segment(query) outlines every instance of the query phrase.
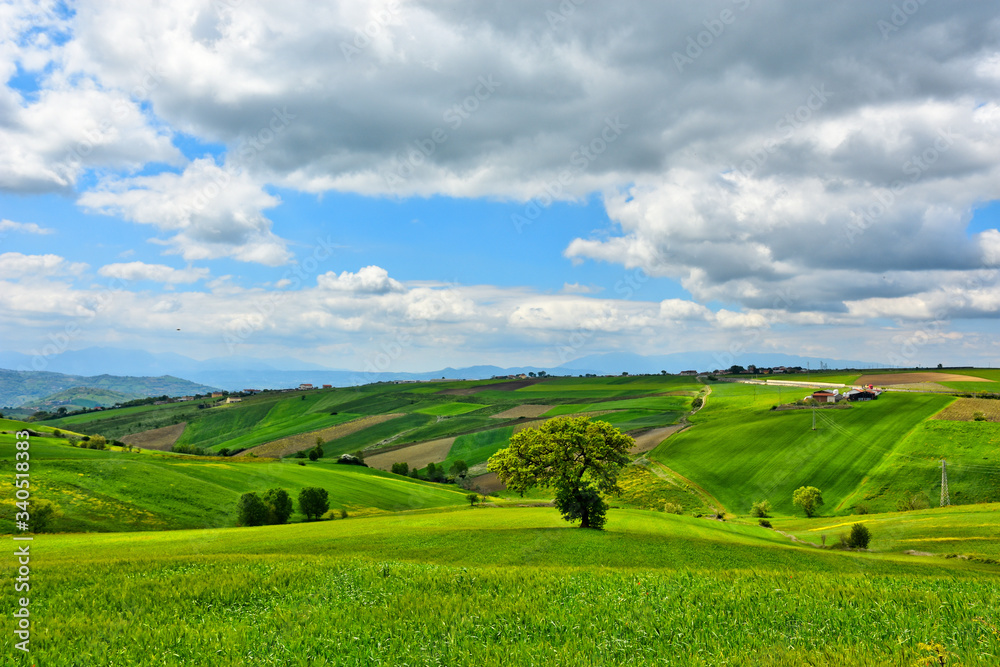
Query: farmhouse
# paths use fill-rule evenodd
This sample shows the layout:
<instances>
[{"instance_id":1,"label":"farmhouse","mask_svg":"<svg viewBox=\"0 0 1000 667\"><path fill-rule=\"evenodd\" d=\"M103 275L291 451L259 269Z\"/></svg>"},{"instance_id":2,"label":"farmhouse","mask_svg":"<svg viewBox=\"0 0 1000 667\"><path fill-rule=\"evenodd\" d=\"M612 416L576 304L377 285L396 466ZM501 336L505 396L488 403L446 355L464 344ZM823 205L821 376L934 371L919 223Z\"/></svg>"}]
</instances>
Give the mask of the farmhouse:
<instances>
[{"instance_id":1,"label":"farmhouse","mask_svg":"<svg viewBox=\"0 0 1000 667\"><path fill-rule=\"evenodd\" d=\"M854 389L847 392L846 394L847 400L854 402L855 401L868 401L875 400L878 396L878 392L867 390L858 390Z\"/></svg>"},{"instance_id":2,"label":"farmhouse","mask_svg":"<svg viewBox=\"0 0 1000 667\"><path fill-rule=\"evenodd\" d=\"M242 399L240 397L230 396L226 398L225 403L228 404L236 403L241 402Z\"/></svg>"},{"instance_id":3,"label":"farmhouse","mask_svg":"<svg viewBox=\"0 0 1000 667\"><path fill-rule=\"evenodd\" d=\"M696 376L698 375L698 371L694 370L684 370L686 371L681 371L679 375L684 376Z\"/></svg>"},{"instance_id":4,"label":"farmhouse","mask_svg":"<svg viewBox=\"0 0 1000 667\"><path fill-rule=\"evenodd\" d=\"M321 386L325 389L331 389L333 385L329 384L324 384Z\"/></svg>"},{"instance_id":5,"label":"farmhouse","mask_svg":"<svg viewBox=\"0 0 1000 667\"><path fill-rule=\"evenodd\" d=\"M836 391L832 392L823 390L814 392L810 397L820 403L832 403L836 402L838 394Z\"/></svg>"},{"instance_id":6,"label":"farmhouse","mask_svg":"<svg viewBox=\"0 0 1000 667\"><path fill-rule=\"evenodd\" d=\"M303 390L310 390L314 388L312 384L310 383L301 383L298 388L298 389Z\"/></svg>"}]
</instances>

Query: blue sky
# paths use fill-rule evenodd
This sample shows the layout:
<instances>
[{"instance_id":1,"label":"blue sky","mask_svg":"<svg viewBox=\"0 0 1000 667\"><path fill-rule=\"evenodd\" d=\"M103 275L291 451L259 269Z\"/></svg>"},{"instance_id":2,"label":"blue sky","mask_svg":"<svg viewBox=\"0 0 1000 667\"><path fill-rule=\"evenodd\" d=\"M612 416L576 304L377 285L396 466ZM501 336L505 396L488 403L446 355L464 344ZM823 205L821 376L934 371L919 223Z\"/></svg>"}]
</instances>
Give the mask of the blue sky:
<instances>
[{"instance_id":1,"label":"blue sky","mask_svg":"<svg viewBox=\"0 0 1000 667\"><path fill-rule=\"evenodd\" d=\"M321 16L305 1L206 6L192 1L163 6L144 3L11 3L2 38L5 116L0 126L0 330L5 349L36 355L98 345L176 352L199 358L233 354L292 357L360 370L391 348L390 371L479 363L555 365L567 356L606 352L761 351L868 360L890 365L996 363L1000 290L995 273L1000 250L1000 29L996 8L922 6L906 25L886 33L882 8L855 3L804 9L789 1L762 6L724 1L685 7L514 2L501 9L418 2L333 2ZM704 33L706 23L726 8L735 12L720 34Z\"/></svg>"}]
</instances>

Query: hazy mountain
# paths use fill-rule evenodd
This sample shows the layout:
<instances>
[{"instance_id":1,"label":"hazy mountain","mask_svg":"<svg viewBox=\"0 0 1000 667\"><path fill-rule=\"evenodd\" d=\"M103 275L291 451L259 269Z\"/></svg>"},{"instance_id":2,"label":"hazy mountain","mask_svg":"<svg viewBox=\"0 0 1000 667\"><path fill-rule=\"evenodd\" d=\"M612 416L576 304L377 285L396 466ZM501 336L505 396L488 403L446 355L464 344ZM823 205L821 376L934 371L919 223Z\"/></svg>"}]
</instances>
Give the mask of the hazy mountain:
<instances>
[{"instance_id":1,"label":"hazy mountain","mask_svg":"<svg viewBox=\"0 0 1000 667\"><path fill-rule=\"evenodd\" d=\"M777 353L744 352L738 355L700 351L647 356L631 353L613 353L588 355L563 364L549 372L556 374L569 372L578 373L580 369L595 369L602 374L639 373L658 373L663 370L673 374L686 370L708 371L729 367L735 364L743 366L754 365L761 367L784 366L799 366L819 369L821 362L829 368L859 368L886 367L870 362L819 358Z\"/></svg>"},{"instance_id":2,"label":"hazy mountain","mask_svg":"<svg viewBox=\"0 0 1000 667\"><path fill-rule=\"evenodd\" d=\"M33 405L37 402L60 392L83 387L99 390L109 390L135 397L158 396L164 395L177 396L213 391L213 387L199 384L167 375L156 377L124 377L105 374L96 376L86 376L72 375L43 371L20 371L0 369L0 406L18 407L24 405Z\"/></svg>"}]
</instances>

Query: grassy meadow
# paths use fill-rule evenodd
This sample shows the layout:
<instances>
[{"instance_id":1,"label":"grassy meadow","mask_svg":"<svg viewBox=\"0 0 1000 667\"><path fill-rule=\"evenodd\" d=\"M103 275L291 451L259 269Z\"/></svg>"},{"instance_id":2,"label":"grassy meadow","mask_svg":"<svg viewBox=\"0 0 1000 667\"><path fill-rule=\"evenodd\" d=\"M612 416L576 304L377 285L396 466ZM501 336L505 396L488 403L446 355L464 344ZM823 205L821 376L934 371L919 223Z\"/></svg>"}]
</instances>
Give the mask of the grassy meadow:
<instances>
[{"instance_id":1,"label":"grassy meadow","mask_svg":"<svg viewBox=\"0 0 1000 667\"><path fill-rule=\"evenodd\" d=\"M31 424L32 493L59 506L54 534L37 535L32 543L33 662L40 665L439 665L444 664L591 665L918 665L931 658L947 665L994 666L1000 653L1000 459L1000 422L955 421L946 410L956 399L945 394L889 392L876 401L835 409L808 410L771 410L809 394L809 389L710 381L704 409L691 414L691 401L707 387L690 378L652 376L407 384L255 395L228 406L167 405L104 411ZM493 495L486 506L470 508L464 489L333 462L342 453L356 452L404 461L408 447L446 438L445 467L461 459L477 470L519 430L564 414L591 414L637 436L665 424L690 424L621 471L622 495L611 498L606 532L577 530L559 517L547 489ZM209 449L256 447L262 452L323 440L324 458L204 457L153 451L100 451L71 446L85 433L113 438L171 424L185 424L179 442ZM295 496L306 485L327 489L332 509L347 509L348 518L307 523L298 511L285 526L235 527L239 495L280 486ZM922 493L935 502L942 458L948 458L952 507L895 512L898 496ZM819 486L827 503L809 520L791 505L791 491L804 484ZM828 548L856 522L870 526L874 540L864 552ZM16 421L2 420L0 459L13 466ZM14 494L9 485L0 492L0 528L13 531ZM771 530L748 516L750 503L767 497L774 507ZM729 510L727 522L708 518L717 503ZM13 635L4 635L4 656L13 655ZM14 606L12 587L6 587L5 604ZM920 646L940 644L940 655ZM668 502L683 515L663 511Z\"/></svg>"}]
</instances>

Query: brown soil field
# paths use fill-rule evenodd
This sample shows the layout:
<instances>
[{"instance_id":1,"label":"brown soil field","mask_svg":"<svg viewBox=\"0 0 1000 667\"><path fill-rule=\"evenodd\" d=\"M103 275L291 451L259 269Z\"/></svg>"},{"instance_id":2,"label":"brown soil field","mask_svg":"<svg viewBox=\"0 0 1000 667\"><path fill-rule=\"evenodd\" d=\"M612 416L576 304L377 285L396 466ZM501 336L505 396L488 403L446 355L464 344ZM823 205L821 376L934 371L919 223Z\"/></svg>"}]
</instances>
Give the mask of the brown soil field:
<instances>
[{"instance_id":1,"label":"brown soil field","mask_svg":"<svg viewBox=\"0 0 1000 667\"><path fill-rule=\"evenodd\" d=\"M638 454L650 451L656 447L668 437L685 427L683 423L669 426L653 429L634 438L636 444L628 452L632 454Z\"/></svg>"},{"instance_id":2,"label":"brown soil field","mask_svg":"<svg viewBox=\"0 0 1000 667\"><path fill-rule=\"evenodd\" d=\"M317 437L321 438L326 442L347 436L368 427L402 416L402 413L395 413L365 417L334 426L291 436L266 443L241 452L236 456L245 456L251 452L259 457L271 457L278 458L311 448L315 446Z\"/></svg>"},{"instance_id":3,"label":"brown soil field","mask_svg":"<svg viewBox=\"0 0 1000 667\"><path fill-rule=\"evenodd\" d=\"M990 382L990 380L978 377L946 373L928 372L915 372L910 373L863 375L856 380L853 384L871 384L877 386L918 383L951 382Z\"/></svg>"},{"instance_id":4,"label":"brown soil field","mask_svg":"<svg viewBox=\"0 0 1000 667\"><path fill-rule=\"evenodd\" d=\"M517 419L522 417L529 418L535 418L540 416L554 407L550 405L530 405L526 404L514 407L492 416L493 418L506 419Z\"/></svg>"},{"instance_id":5,"label":"brown soil field","mask_svg":"<svg viewBox=\"0 0 1000 667\"><path fill-rule=\"evenodd\" d=\"M183 422L178 424L145 431L125 436L121 439L126 444L141 448L162 451L170 451L175 443L181 435L186 427L187 423Z\"/></svg>"},{"instance_id":6,"label":"brown soil field","mask_svg":"<svg viewBox=\"0 0 1000 667\"><path fill-rule=\"evenodd\" d=\"M981 412L990 422L1000 422L1000 400L969 398L959 398L943 410L933 417L933 419L953 421L973 421L975 412Z\"/></svg>"},{"instance_id":7,"label":"brown soil field","mask_svg":"<svg viewBox=\"0 0 1000 667\"><path fill-rule=\"evenodd\" d=\"M455 389L446 389L437 393L444 395L460 395L465 396L488 390L493 391L513 391L537 383L540 379L530 379L483 385L469 388Z\"/></svg>"},{"instance_id":8,"label":"brown soil field","mask_svg":"<svg viewBox=\"0 0 1000 667\"><path fill-rule=\"evenodd\" d=\"M472 487L474 491L486 494L492 494L506 489L505 486L499 479L495 473L490 472L475 478L472 481Z\"/></svg>"},{"instance_id":9,"label":"brown soil field","mask_svg":"<svg viewBox=\"0 0 1000 667\"><path fill-rule=\"evenodd\" d=\"M427 464L440 462L446 459L456 437L449 437L415 444L397 449L391 452L365 457L365 463L371 467L389 471L395 462L407 462L411 468L424 468Z\"/></svg>"}]
</instances>

